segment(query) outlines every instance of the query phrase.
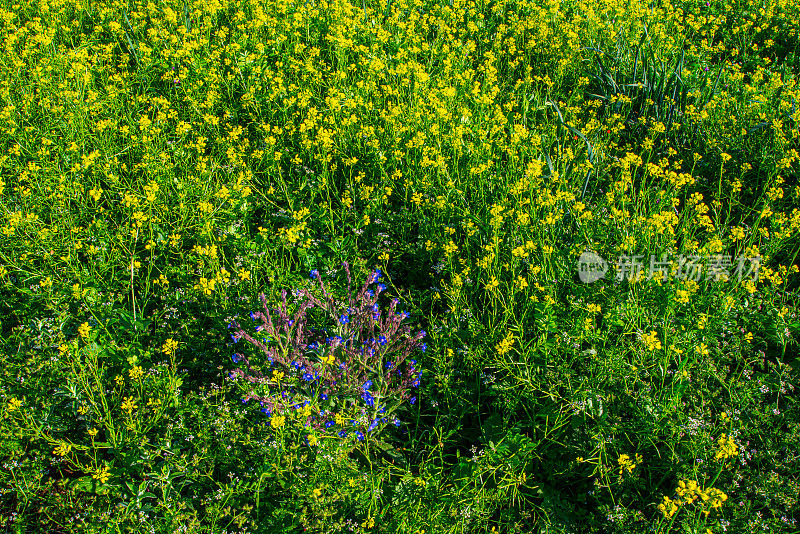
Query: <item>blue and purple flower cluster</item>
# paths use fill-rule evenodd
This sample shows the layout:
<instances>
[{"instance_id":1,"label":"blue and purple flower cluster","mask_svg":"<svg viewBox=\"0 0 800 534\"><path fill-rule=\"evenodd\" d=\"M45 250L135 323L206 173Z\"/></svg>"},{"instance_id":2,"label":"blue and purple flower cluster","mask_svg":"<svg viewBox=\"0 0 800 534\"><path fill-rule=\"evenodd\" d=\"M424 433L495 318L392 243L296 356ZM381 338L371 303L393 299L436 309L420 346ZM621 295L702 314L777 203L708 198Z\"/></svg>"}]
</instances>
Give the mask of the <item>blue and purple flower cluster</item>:
<instances>
[{"instance_id":1,"label":"blue and purple flower cluster","mask_svg":"<svg viewBox=\"0 0 800 534\"><path fill-rule=\"evenodd\" d=\"M353 293L349 265L343 265L347 278L347 291L343 298L336 298L330 293L317 270L310 273L319 290L302 289L294 293L300 298L296 309L290 314L286 291L282 292L282 304L271 312L265 296L261 295L263 310L249 313L254 332L267 335L254 336L235 320L229 326L233 343L243 340L261 353L262 357L250 357L243 351L232 354L232 362L237 365L229 374L229 378L240 383L243 389L243 402L256 401L259 409L266 417L293 415L308 430L313 429L317 435L362 440L388 425L401 426L401 422L394 414L417 400L414 390L419 387L421 375L412 356L417 351L424 352L426 345L421 341L427 334L423 331L413 334L403 322L409 314L397 311L398 299L380 299L387 286L379 282L383 274L378 270L373 271L359 290Z\"/></svg>"}]
</instances>

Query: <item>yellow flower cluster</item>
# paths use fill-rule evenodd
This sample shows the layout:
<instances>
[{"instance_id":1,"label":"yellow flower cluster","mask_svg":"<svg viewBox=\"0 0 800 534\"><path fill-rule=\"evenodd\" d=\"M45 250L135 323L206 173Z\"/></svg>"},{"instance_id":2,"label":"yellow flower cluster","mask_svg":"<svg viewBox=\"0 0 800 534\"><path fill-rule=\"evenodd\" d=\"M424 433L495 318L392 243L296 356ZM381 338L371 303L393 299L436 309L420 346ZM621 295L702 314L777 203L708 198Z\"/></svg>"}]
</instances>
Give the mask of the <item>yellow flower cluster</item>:
<instances>
[{"instance_id":1,"label":"yellow flower cluster","mask_svg":"<svg viewBox=\"0 0 800 534\"><path fill-rule=\"evenodd\" d=\"M642 456L637 453L633 459L628 454L623 454L618 457L619 473L621 475L625 472L631 473L642 461Z\"/></svg>"},{"instance_id":2,"label":"yellow flower cluster","mask_svg":"<svg viewBox=\"0 0 800 534\"><path fill-rule=\"evenodd\" d=\"M703 508L703 514L707 516L712 509L718 509L728 498L726 494L715 487L703 488L694 480L683 481L682 479L675 490L677 497L673 499L667 496L663 497L663 502L659 504L658 508L666 518L671 518L677 513L681 506L685 506L694 503L700 504Z\"/></svg>"},{"instance_id":3,"label":"yellow flower cluster","mask_svg":"<svg viewBox=\"0 0 800 534\"><path fill-rule=\"evenodd\" d=\"M273 428L278 429L284 426L285 424L285 416L277 415L273 415L270 420L270 423Z\"/></svg>"},{"instance_id":4,"label":"yellow flower cluster","mask_svg":"<svg viewBox=\"0 0 800 534\"><path fill-rule=\"evenodd\" d=\"M166 355L171 355L175 353L179 345L178 342L171 338L170 338L165 341L162 347L162 352Z\"/></svg>"},{"instance_id":5,"label":"yellow flower cluster","mask_svg":"<svg viewBox=\"0 0 800 534\"><path fill-rule=\"evenodd\" d=\"M496 346L497 353L502 356L509 352L513 346L515 340L515 336L509 331L505 338L499 342Z\"/></svg>"},{"instance_id":6,"label":"yellow flower cluster","mask_svg":"<svg viewBox=\"0 0 800 534\"><path fill-rule=\"evenodd\" d=\"M718 448L715 454L715 460L723 460L738 455L738 447L733 440L733 439L723 433L717 442Z\"/></svg>"},{"instance_id":7,"label":"yellow flower cluster","mask_svg":"<svg viewBox=\"0 0 800 534\"><path fill-rule=\"evenodd\" d=\"M660 350L662 347L661 341L658 338L657 331L650 331L649 334L643 336L642 340L646 347L647 351Z\"/></svg>"}]
</instances>

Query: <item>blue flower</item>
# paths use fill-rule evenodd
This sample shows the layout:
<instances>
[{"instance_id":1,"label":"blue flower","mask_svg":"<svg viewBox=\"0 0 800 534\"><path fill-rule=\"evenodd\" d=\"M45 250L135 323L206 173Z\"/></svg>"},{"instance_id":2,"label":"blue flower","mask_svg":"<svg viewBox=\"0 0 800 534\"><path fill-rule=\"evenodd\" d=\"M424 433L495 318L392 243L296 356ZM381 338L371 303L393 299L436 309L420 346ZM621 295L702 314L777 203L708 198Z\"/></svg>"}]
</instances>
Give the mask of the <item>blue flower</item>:
<instances>
[{"instance_id":1,"label":"blue flower","mask_svg":"<svg viewBox=\"0 0 800 534\"><path fill-rule=\"evenodd\" d=\"M385 363L387 370L391 370L394 366L393 362L389 361Z\"/></svg>"},{"instance_id":2,"label":"blue flower","mask_svg":"<svg viewBox=\"0 0 800 534\"><path fill-rule=\"evenodd\" d=\"M339 319L339 321L341 324L345 324L349 323L349 319L348 315L344 314L342 314Z\"/></svg>"},{"instance_id":3,"label":"blue flower","mask_svg":"<svg viewBox=\"0 0 800 534\"><path fill-rule=\"evenodd\" d=\"M309 272L310 278L315 279L319 277L319 271L316 269L314 269Z\"/></svg>"},{"instance_id":4,"label":"blue flower","mask_svg":"<svg viewBox=\"0 0 800 534\"><path fill-rule=\"evenodd\" d=\"M347 432L343 430L338 433L339 437L344 438L346 438L347 434Z\"/></svg>"},{"instance_id":5,"label":"blue flower","mask_svg":"<svg viewBox=\"0 0 800 534\"><path fill-rule=\"evenodd\" d=\"M363 441L365 438L364 434L362 432L358 431L356 433L356 437L357 437L359 441Z\"/></svg>"},{"instance_id":6,"label":"blue flower","mask_svg":"<svg viewBox=\"0 0 800 534\"><path fill-rule=\"evenodd\" d=\"M260 411L266 415L267 417L271 417L271 411L266 408L262 408Z\"/></svg>"},{"instance_id":7,"label":"blue flower","mask_svg":"<svg viewBox=\"0 0 800 534\"><path fill-rule=\"evenodd\" d=\"M232 334L230 335L234 343L238 343L238 342L240 338L235 335L236 334Z\"/></svg>"},{"instance_id":8,"label":"blue flower","mask_svg":"<svg viewBox=\"0 0 800 534\"><path fill-rule=\"evenodd\" d=\"M335 425L335 422L332 420L330 420L325 423L325 428L329 428Z\"/></svg>"},{"instance_id":9,"label":"blue flower","mask_svg":"<svg viewBox=\"0 0 800 534\"><path fill-rule=\"evenodd\" d=\"M401 422L399 419L395 418L393 421L393 424L397 427L401 426L402 423Z\"/></svg>"},{"instance_id":10,"label":"blue flower","mask_svg":"<svg viewBox=\"0 0 800 534\"><path fill-rule=\"evenodd\" d=\"M379 418L375 418L372 422L368 428L368 432L370 432L379 426L380 420Z\"/></svg>"},{"instance_id":11,"label":"blue flower","mask_svg":"<svg viewBox=\"0 0 800 534\"><path fill-rule=\"evenodd\" d=\"M309 373L307 372L303 374L302 378L306 381L311 381L313 380L313 376Z\"/></svg>"},{"instance_id":12,"label":"blue flower","mask_svg":"<svg viewBox=\"0 0 800 534\"><path fill-rule=\"evenodd\" d=\"M381 283L377 285L377 288L379 292L382 292L386 290L386 285L382 283Z\"/></svg>"},{"instance_id":13,"label":"blue flower","mask_svg":"<svg viewBox=\"0 0 800 534\"><path fill-rule=\"evenodd\" d=\"M423 343L422 343L420 347L421 352L425 352L427 348L427 344Z\"/></svg>"},{"instance_id":14,"label":"blue flower","mask_svg":"<svg viewBox=\"0 0 800 534\"><path fill-rule=\"evenodd\" d=\"M320 398L323 402L324 401L328 399L328 395L326 393L322 393L320 396Z\"/></svg>"},{"instance_id":15,"label":"blue flower","mask_svg":"<svg viewBox=\"0 0 800 534\"><path fill-rule=\"evenodd\" d=\"M373 384L374 383L370 380L369 380L367 381L366 381L362 387L362 388L365 392L368 391Z\"/></svg>"},{"instance_id":16,"label":"blue flower","mask_svg":"<svg viewBox=\"0 0 800 534\"><path fill-rule=\"evenodd\" d=\"M387 343L387 339L384 335L380 335L378 341L380 345L385 346Z\"/></svg>"},{"instance_id":17,"label":"blue flower","mask_svg":"<svg viewBox=\"0 0 800 534\"><path fill-rule=\"evenodd\" d=\"M227 327L229 329L234 328L236 325L236 323L234 322L230 323L229 323Z\"/></svg>"},{"instance_id":18,"label":"blue flower","mask_svg":"<svg viewBox=\"0 0 800 534\"><path fill-rule=\"evenodd\" d=\"M235 353L231 356L233 363L238 363L239 359L238 357L239 355Z\"/></svg>"},{"instance_id":19,"label":"blue flower","mask_svg":"<svg viewBox=\"0 0 800 534\"><path fill-rule=\"evenodd\" d=\"M256 317L254 313L254 312L251 311L249 315L251 319L251 320L255 321Z\"/></svg>"},{"instance_id":20,"label":"blue flower","mask_svg":"<svg viewBox=\"0 0 800 534\"><path fill-rule=\"evenodd\" d=\"M372 282L375 282L381 279L382 275L382 273L380 269L375 269L372 274Z\"/></svg>"},{"instance_id":21,"label":"blue flower","mask_svg":"<svg viewBox=\"0 0 800 534\"><path fill-rule=\"evenodd\" d=\"M413 405L416 403L418 397L414 396L410 398L409 401L410 404Z\"/></svg>"},{"instance_id":22,"label":"blue flower","mask_svg":"<svg viewBox=\"0 0 800 534\"><path fill-rule=\"evenodd\" d=\"M362 398L367 406L371 407L374 406L374 398L368 391L364 391L363 395L362 393Z\"/></svg>"}]
</instances>

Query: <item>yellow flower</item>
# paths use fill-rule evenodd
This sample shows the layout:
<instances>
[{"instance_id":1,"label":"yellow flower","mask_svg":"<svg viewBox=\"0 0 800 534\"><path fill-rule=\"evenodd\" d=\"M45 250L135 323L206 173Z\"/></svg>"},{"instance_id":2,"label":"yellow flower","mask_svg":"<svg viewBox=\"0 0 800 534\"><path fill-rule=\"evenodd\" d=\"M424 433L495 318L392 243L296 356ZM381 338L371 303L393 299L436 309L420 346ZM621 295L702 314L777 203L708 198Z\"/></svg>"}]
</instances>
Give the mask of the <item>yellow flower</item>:
<instances>
[{"instance_id":1,"label":"yellow flower","mask_svg":"<svg viewBox=\"0 0 800 534\"><path fill-rule=\"evenodd\" d=\"M70 452L72 448L71 444L64 442L62 442L54 449L53 454L59 456L66 456Z\"/></svg>"},{"instance_id":2,"label":"yellow flower","mask_svg":"<svg viewBox=\"0 0 800 534\"><path fill-rule=\"evenodd\" d=\"M130 415L134 409L135 410L138 407L133 396L128 396L130 397L126 397L121 407L125 411Z\"/></svg>"},{"instance_id":3,"label":"yellow flower","mask_svg":"<svg viewBox=\"0 0 800 534\"><path fill-rule=\"evenodd\" d=\"M84 322L85 323L82 323L78 329L78 333L82 338L87 339L89 335L91 328L88 323Z\"/></svg>"},{"instance_id":4,"label":"yellow flower","mask_svg":"<svg viewBox=\"0 0 800 534\"><path fill-rule=\"evenodd\" d=\"M93 429L88 430L88 434L89 434L91 438L93 438L97 435L98 431L96 428L91 428Z\"/></svg>"},{"instance_id":5,"label":"yellow flower","mask_svg":"<svg viewBox=\"0 0 800 534\"><path fill-rule=\"evenodd\" d=\"M738 447L732 439L725 434L722 434L717 443L719 447L715 454L715 459L719 460L723 460L738 454Z\"/></svg>"},{"instance_id":6,"label":"yellow flower","mask_svg":"<svg viewBox=\"0 0 800 534\"><path fill-rule=\"evenodd\" d=\"M636 454L633 460L628 454L624 454L619 456L618 460L619 468L619 474L622 475L624 471L631 473L635 467L641 463L642 459L641 455Z\"/></svg>"},{"instance_id":7,"label":"yellow flower","mask_svg":"<svg viewBox=\"0 0 800 534\"><path fill-rule=\"evenodd\" d=\"M335 360L333 354L329 354L327 355L322 357L322 363L329 365L333 364Z\"/></svg>"},{"instance_id":8,"label":"yellow flower","mask_svg":"<svg viewBox=\"0 0 800 534\"><path fill-rule=\"evenodd\" d=\"M169 337L165 342L162 347L162 352L166 355L171 355L175 353L178 347L178 342Z\"/></svg>"},{"instance_id":9,"label":"yellow flower","mask_svg":"<svg viewBox=\"0 0 800 534\"><path fill-rule=\"evenodd\" d=\"M10 413L11 412L15 411L21 407L23 403L18 399L17 399L13 397L8 401L7 405L7 409Z\"/></svg>"},{"instance_id":10,"label":"yellow flower","mask_svg":"<svg viewBox=\"0 0 800 534\"><path fill-rule=\"evenodd\" d=\"M663 347L660 341L657 336L657 331L652 331L647 335L643 336L642 340L645 344L648 351L659 350Z\"/></svg>"},{"instance_id":11,"label":"yellow flower","mask_svg":"<svg viewBox=\"0 0 800 534\"><path fill-rule=\"evenodd\" d=\"M144 376L144 372L140 366L135 366L129 371L129 375L132 380L137 380L141 379L142 376Z\"/></svg>"},{"instance_id":12,"label":"yellow flower","mask_svg":"<svg viewBox=\"0 0 800 534\"><path fill-rule=\"evenodd\" d=\"M270 423L272 427L277 429L283 427L285 423L285 416L275 415L270 419Z\"/></svg>"},{"instance_id":13,"label":"yellow flower","mask_svg":"<svg viewBox=\"0 0 800 534\"><path fill-rule=\"evenodd\" d=\"M108 480L110 478L109 469L107 466L97 469L92 475L92 478L101 482L99 483L105 484Z\"/></svg>"},{"instance_id":14,"label":"yellow flower","mask_svg":"<svg viewBox=\"0 0 800 534\"><path fill-rule=\"evenodd\" d=\"M313 446L312 447L316 445L318 441L318 439L316 436L312 435L308 435L308 438L307 436L309 446Z\"/></svg>"},{"instance_id":15,"label":"yellow flower","mask_svg":"<svg viewBox=\"0 0 800 534\"><path fill-rule=\"evenodd\" d=\"M509 352L513 345L515 340L513 333L509 332L505 338L496 345L496 349L499 355L504 355Z\"/></svg>"}]
</instances>

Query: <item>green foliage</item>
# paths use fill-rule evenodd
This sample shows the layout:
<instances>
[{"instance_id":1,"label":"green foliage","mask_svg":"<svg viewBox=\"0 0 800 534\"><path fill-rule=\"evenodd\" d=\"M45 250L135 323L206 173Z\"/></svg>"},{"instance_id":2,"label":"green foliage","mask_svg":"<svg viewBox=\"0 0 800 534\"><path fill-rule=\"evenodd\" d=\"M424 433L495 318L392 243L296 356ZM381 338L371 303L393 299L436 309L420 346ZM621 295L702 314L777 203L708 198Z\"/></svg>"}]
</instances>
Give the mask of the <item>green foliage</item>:
<instances>
[{"instance_id":1,"label":"green foliage","mask_svg":"<svg viewBox=\"0 0 800 534\"><path fill-rule=\"evenodd\" d=\"M0 530L12 532L163 533L562 533L797 532L800 503L798 256L800 252L800 113L798 3L785 0L627 2L517 1L286 2L279 0L84 3L49 0L0 7L0 490ZM347 261L356 281L382 270L388 295L426 332L427 349L413 365L422 377L419 388L398 393L398 414L406 424L360 440L311 431L297 415L271 425L253 392L271 385L229 380L239 369L227 327L266 302L280 302L280 288L293 288L285 309L296 310L317 269L336 295L347 290L333 275ZM575 267L587 249L606 259L608 271L591 285L580 280ZM347 394L356 405L365 398L360 377Z\"/></svg>"}]
</instances>

